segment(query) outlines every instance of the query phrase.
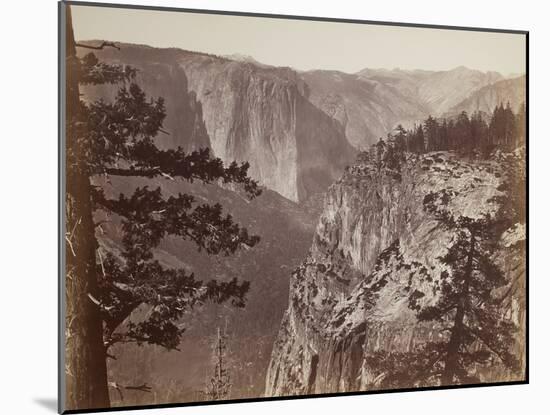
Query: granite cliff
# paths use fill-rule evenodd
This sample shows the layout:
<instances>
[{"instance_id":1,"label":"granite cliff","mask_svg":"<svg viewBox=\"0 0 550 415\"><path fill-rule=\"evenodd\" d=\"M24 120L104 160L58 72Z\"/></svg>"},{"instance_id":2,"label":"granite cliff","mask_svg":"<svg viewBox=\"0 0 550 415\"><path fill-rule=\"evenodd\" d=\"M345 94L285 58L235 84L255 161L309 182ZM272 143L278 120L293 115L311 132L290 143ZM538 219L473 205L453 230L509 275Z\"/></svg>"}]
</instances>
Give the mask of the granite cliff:
<instances>
[{"instance_id":1,"label":"granite cliff","mask_svg":"<svg viewBox=\"0 0 550 415\"><path fill-rule=\"evenodd\" d=\"M502 196L504 172L500 161L466 161L451 153L440 153L421 155L408 155L399 172L377 168L370 158L363 156L329 189L309 254L299 267L292 272L290 285L289 306L284 316L273 350L266 381L266 396L341 392L374 389L382 374L369 365L369 356L378 351L407 352L441 334L437 324L418 321L408 302L411 293L417 289L426 290L424 274L437 281L444 267L438 258L445 253L452 236L425 207L426 195L435 195L451 214L477 218L487 213L494 214L499 209L498 196ZM525 272L524 251L525 228L523 223L517 223L502 234L495 258L505 271L508 283L503 295L505 315L523 330L525 317L523 313ZM481 372L481 380L486 381L518 379L518 375L497 367ZM436 292L422 300L428 304L436 299ZM516 346L519 355L523 346L519 340ZM522 157L518 154L498 157Z\"/></svg>"},{"instance_id":2,"label":"granite cliff","mask_svg":"<svg viewBox=\"0 0 550 415\"><path fill-rule=\"evenodd\" d=\"M314 194L325 191L328 186L340 176L345 166L353 160L357 151L347 142L343 126L336 120L317 108L307 99L308 87L293 69L277 68L249 62L171 48L162 49L139 45L121 44L120 50L106 49L96 53L101 60L131 65L139 69L138 82L149 96L164 96L168 112L164 128L170 133L169 140L162 138L169 146L181 146L187 150L209 146L215 155L228 163L234 161L251 163L249 173L263 185L293 201L302 202ZM85 92L92 96L108 96L114 89L92 87Z\"/></svg>"}]
</instances>

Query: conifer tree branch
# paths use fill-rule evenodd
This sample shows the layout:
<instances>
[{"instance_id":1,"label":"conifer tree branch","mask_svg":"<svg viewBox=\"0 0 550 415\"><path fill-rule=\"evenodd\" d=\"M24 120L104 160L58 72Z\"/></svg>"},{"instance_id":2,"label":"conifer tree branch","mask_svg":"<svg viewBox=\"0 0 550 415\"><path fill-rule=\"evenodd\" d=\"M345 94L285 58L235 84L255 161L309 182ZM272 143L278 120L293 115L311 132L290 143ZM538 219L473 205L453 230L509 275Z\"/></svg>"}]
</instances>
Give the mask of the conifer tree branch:
<instances>
[{"instance_id":1,"label":"conifer tree branch","mask_svg":"<svg viewBox=\"0 0 550 415\"><path fill-rule=\"evenodd\" d=\"M259 236L249 235L246 229L235 223L230 215L224 215L220 204L211 205L203 204L193 207L194 198L186 194L181 194L176 197L171 196L167 199L163 199L160 189L150 190L145 187L137 189L131 197L127 197L121 194L118 199L110 199L106 198L103 191L96 188L93 192L93 201L97 208L101 208L118 215L124 218L123 227L127 238L132 238L125 242L128 248L135 249L141 245L141 251L155 247L165 235L173 235L192 240L196 243L199 251L203 249L210 254L222 253L226 255L233 253L242 246L253 247L259 242Z\"/></svg>"}]
</instances>

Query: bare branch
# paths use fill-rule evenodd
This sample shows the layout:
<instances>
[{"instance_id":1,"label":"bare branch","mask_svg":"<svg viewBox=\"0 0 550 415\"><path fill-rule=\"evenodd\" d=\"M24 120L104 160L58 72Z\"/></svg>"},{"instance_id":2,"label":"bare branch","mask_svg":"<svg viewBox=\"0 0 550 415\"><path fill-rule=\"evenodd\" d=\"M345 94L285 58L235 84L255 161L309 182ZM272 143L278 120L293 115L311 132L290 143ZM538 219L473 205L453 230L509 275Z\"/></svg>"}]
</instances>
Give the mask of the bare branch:
<instances>
[{"instance_id":1,"label":"bare branch","mask_svg":"<svg viewBox=\"0 0 550 415\"><path fill-rule=\"evenodd\" d=\"M102 41L104 42L101 45L97 46L88 45L77 43L75 43L75 46L90 49L97 50L101 50L105 48L106 47L112 47L118 49L116 50L120 50L120 47L119 47L113 42Z\"/></svg>"},{"instance_id":2,"label":"bare branch","mask_svg":"<svg viewBox=\"0 0 550 415\"><path fill-rule=\"evenodd\" d=\"M100 306L100 301L95 298L91 293L88 293L87 295L92 302L97 305Z\"/></svg>"},{"instance_id":3,"label":"bare branch","mask_svg":"<svg viewBox=\"0 0 550 415\"><path fill-rule=\"evenodd\" d=\"M137 386L124 386L125 389L130 390L135 390L150 393L152 389L152 388L145 383L144 384Z\"/></svg>"},{"instance_id":4,"label":"bare branch","mask_svg":"<svg viewBox=\"0 0 550 415\"><path fill-rule=\"evenodd\" d=\"M502 356L502 352L501 352L493 347L490 341L482 336L479 332L473 330L466 327L464 327L469 333L475 337L483 344L495 355L505 364L506 364L506 360L504 356Z\"/></svg>"},{"instance_id":5,"label":"bare branch","mask_svg":"<svg viewBox=\"0 0 550 415\"><path fill-rule=\"evenodd\" d=\"M75 252L71 241L69 237L66 236L65 238L67 242L68 243L70 248L73 255L74 256L76 257L76 253Z\"/></svg>"},{"instance_id":6,"label":"bare branch","mask_svg":"<svg viewBox=\"0 0 550 415\"><path fill-rule=\"evenodd\" d=\"M152 178L160 174L160 170L155 168L153 169L134 169L112 168L105 169L105 173L110 175L125 176L147 177Z\"/></svg>"},{"instance_id":7,"label":"bare branch","mask_svg":"<svg viewBox=\"0 0 550 415\"><path fill-rule=\"evenodd\" d=\"M120 385L119 385L115 382L109 382L108 385L112 387L118 391L120 398L121 402L122 400L123 402L124 398Z\"/></svg>"},{"instance_id":8,"label":"bare branch","mask_svg":"<svg viewBox=\"0 0 550 415\"><path fill-rule=\"evenodd\" d=\"M81 222L81 218L79 218L75 223L69 235L66 234L65 238L67 242L68 243L74 257L75 256L76 258L76 254L73 247L72 243L72 239L74 234L77 227Z\"/></svg>"},{"instance_id":9,"label":"bare branch","mask_svg":"<svg viewBox=\"0 0 550 415\"><path fill-rule=\"evenodd\" d=\"M124 396L122 392L122 389L130 390L134 390L149 393L151 393L152 389L152 388L145 383L141 385L133 386L132 385L128 386L121 385L116 382L109 382L108 385L118 391L121 401L125 400L124 399Z\"/></svg>"},{"instance_id":10,"label":"bare branch","mask_svg":"<svg viewBox=\"0 0 550 415\"><path fill-rule=\"evenodd\" d=\"M107 278L103 261L100 248L97 249L97 250L100 261L102 272L104 278Z\"/></svg>"}]
</instances>

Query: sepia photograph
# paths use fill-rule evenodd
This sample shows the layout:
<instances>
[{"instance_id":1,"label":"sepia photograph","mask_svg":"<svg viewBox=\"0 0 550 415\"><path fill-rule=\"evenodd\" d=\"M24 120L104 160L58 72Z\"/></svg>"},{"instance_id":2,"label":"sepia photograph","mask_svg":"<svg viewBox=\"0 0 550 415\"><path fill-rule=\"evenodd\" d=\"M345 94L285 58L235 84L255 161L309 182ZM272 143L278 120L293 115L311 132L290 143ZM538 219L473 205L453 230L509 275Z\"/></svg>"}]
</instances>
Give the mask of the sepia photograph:
<instances>
[{"instance_id":1,"label":"sepia photograph","mask_svg":"<svg viewBox=\"0 0 550 415\"><path fill-rule=\"evenodd\" d=\"M265 400L528 383L527 196L528 122L528 32L522 31L164 8L59 2L60 140L60 313L59 412Z\"/></svg>"}]
</instances>

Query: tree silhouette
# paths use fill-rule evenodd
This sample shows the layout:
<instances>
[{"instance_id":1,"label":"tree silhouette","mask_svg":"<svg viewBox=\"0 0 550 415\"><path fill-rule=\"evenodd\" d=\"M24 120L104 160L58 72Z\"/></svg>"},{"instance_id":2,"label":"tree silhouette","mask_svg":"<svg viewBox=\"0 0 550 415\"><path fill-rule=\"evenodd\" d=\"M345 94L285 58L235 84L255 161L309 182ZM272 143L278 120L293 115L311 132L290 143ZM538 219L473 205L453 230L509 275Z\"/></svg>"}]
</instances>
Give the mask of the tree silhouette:
<instances>
[{"instance_id":1,"label":"tree silhouette","mask_svg":"<svg viewBox=\"0 0 550 415\"><path fill-rule=\"evenodd\" d=\"M417 289L410 298L409 307L416 311L419 321L428 321L439 322L444 326L443 331L449 333L448 338L444 341L431 344L432 354L436 357L423 372L430 376L438 378L441 384L467 383L480 382L473 371L474 365L485 365L497 358L509 369L516 370L518 366L517 360L509 351L513 341L513 335L517 329L513 323L504 318L498 299L494 295L494 291L507 283L503 274L496 264L492 260L495 244L491 231L494 223L488 215L478 220L461 216L455 220L447 215L441 220L455 233L452 242L445 255L440 258L441 262L447 266L448 270L442 272L440 280L437 284L439 295L436 304L422 307L418 301L426 295Z\"/></svg>"},{"instance_id":2,"label":"tree silhouette","mask_svg":"<svg viewBox=\"0 0 550 415\"><path fill-rule=\"evenodd\" d=\"M507 103L506 108L502 103L495 107L489 126L489 138L491 143L508 150L514 148L519 140L518 139L518 129L516 125L516 118L511 108L509 103ZM523 121L523 125L525 125L525 118Z\"/></svg>"},{"instance_id":3,"label":"tree silhouette","mask_svg":"<svg viewBox=\"0 0 550 415\"><path fill-rule=\"evenodd\" d=\"M515 115L509 105L498 104L489 119L488 115L480 111L475 111L470 116L467 112L463 111L454 118L437 119L430 115L423 123L416 125L411 129L405 130L402 125L398 125L393 132L388 134L386 143L394 142L397 149L420 154L427 152L440 151L455 151L464 156L482 156L488 159L495 149L509 151L524 145L526 136L526 111L523 103ZM381 146L381 142L374 145Z\"/></svg>"},{"instance_id":4,"label":"tree silhouette","mask_svg":"<svg viewBox=\"0 0 550 415\"><path fill-rule=\"evenodd\" d=\"M424 122L424 141L425 139L424 148L428 151L432 151L438 148L438 134L439 126L437 120L430 115Z\"/></svg>"},{"instance_id":5,"label":"tree silhouette","mask_svg":"<svg viewBox=\"0 0 550 415\"><path fill-rule=\"evenodd\" d=\"M213 343L213 350L214 368L212 376L206 386L205 394L208 400L221 400L229 398L230 391L232 386L230 372L229 374L227 355L227 345L228 337L226 333L221 333L220 327L218 327L216 339Z\"/></svg>"},{"instance_id":6,"label":"tree silhouette","mask_svg":"<svg viewBox=\"0 0 550 415\"><path fill-rule=\"evenodd\" d=\"M525 102L522 102L516 116L516 130L517 128L516 135L516 146L520 145L520 143L526 141L526 129L527 125L526 110Z\"/></svg>"},{"instance_id":7,"label":"tree silhouette","mask_svg":"<svg viewBox=\"0 0 550 415\"><path fill-rule=\"evenodd\" d=\"M406 151L407 145L407 132L404 127L400 124L399 123L395 130L394 136L393 136L395 140L395 148L396 146L397 151L402 152Z\"/></svg>"},{"instance_id":8,"label":"tree silhouette","mask_svg":"<svg viewBox=\"0 0 550 415\"><path fill-rule=\"evenodd\" d=\"M221 205L197 204L193 195L181 194L164 198L160 188L139 187L116 198L108 198L101 187L94 185L93 177L108 176L159 178L170 180L234 183L241 184L250 199L262 193L256 182L247 175L249 163L224 165L220 159L212 157L208 149L185 153L181 148L160 150L156 145L165 115L163 98L149 99L135 82L136 69L127 66L107 64L99 61L93 53L78 57L76 47L95 49L117 46L108 42L95 46L76 44L73 36L70 7L66 5L66 195L66 343L65 364L67 409L85 409L109 406L106 360L113 345L119 343L155 344L170 349L176 349L185 328L178 322L184 314L206 301L228 302L237 307L244 306L249 283L236 281L205 281L182 269L165 268L154 256L154 250L165 236L170 235L192 241L208 254L230 255L243 246L254 246L259 240L233 221L231 215L224 215ZM121 221L123 234L120 254L102 253L98 248L94 215L101 211ZM101 100L87 102L80 98L79 85L111 84L117 85L118 91L112 103ZM127 318L142 304L149 310L138 322Z\"/></svg>"}]
</instances>

